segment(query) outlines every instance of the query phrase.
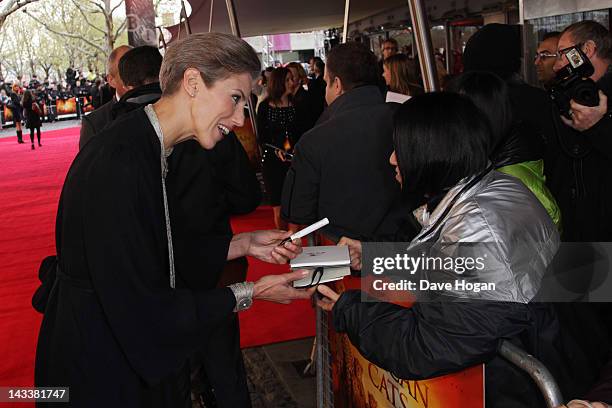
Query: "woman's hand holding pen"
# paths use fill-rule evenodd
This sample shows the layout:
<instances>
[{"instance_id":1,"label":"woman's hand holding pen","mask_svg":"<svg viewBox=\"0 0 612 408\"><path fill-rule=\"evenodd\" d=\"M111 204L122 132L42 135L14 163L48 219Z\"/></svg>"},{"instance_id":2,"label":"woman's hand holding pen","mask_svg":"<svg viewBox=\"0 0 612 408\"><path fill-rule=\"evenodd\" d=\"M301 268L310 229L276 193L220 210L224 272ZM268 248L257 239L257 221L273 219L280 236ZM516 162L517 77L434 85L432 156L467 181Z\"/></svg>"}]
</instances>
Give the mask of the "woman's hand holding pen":
<instances>
[{"instance_id":1,"label":"woman's hand holding pen","mask_svg":"<svg viewBox=\"0 0 612 408\"><path fill-rule=\"evenodd\" d=\"M255 231L250 233L250 239L246 255L252 256L265 262L279 264L283 264L296 257L302 252L301 240L287 241L280 245L281 242L292 235L292 231L270 230L264 231Z\"/></svg>"}]
</instances>

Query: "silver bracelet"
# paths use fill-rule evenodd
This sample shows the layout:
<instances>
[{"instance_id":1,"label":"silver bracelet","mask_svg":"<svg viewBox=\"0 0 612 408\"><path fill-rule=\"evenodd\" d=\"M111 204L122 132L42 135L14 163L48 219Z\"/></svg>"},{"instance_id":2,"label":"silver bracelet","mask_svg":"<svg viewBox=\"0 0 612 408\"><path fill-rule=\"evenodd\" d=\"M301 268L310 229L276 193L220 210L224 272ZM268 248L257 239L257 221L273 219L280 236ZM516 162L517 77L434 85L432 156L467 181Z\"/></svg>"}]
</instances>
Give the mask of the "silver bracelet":
<instances>
[{"instance_id":1,"label":"silver bracelet","mask_svg":"<svg viewBox=\"0 0 612 408\"><path fill-rule=\"evenodd\" d=\"M252 304L253 300L254 282L242 282L240 283L236 283L228 286L232 291L236 299L236 305L233 311L236 312L242 311L248 309Z\"/></svg>"}]
</instances>

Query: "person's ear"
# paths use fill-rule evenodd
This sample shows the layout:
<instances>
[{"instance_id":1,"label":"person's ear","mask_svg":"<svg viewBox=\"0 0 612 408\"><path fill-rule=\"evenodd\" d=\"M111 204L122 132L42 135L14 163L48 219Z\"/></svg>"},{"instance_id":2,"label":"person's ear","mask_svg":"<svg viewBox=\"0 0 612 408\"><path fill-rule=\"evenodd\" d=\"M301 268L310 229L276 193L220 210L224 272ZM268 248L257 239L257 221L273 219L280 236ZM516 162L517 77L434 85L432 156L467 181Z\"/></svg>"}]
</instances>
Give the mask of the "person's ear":
<instances>
[{"instance_id":1,"label":"person's ear","mask_svg":"<svg viewBox=\"0 0 612 408\"><path fill-rule=\"evenodd\" d=\"M584 43L583 47L583 51L588 58L591 59L595 56L596 52L597 51L595 42L591 40L589 40Z\"/></svg>"},{"instance_id":2,"label":"person's ear","mask_svg":"<svg viewBox=\"0 0 612 408\"><path fill-rule=\"evenodd\" d=\"M342 94L343 92L343 86L341 80L339 76L336 76L334 79L333 87L335 92L338 96Z\"/></svg>"},{"instance_id":3,"label":"person's ear","mask_svg":"<svg viewBox=\"0 0 612 408\"><path fill-rule=\"evenodd\" d=\"M195 97L198 92L198 87L200 83L200 73L197 69L193 68L189 68L184 71L183 77L183 87L187 94L191 97Z\"/></svg>"},{"instance_id":4,"label":"person's ear","mask_svg":"<svg viewBox=\"0 0 612 408\"><path fill-rule=\"evenodd\" d=\"M112 88L116 88L116 84L114 75L112 73L108 73L107 76L107 81Z\"/></svg>"}]
</instances>

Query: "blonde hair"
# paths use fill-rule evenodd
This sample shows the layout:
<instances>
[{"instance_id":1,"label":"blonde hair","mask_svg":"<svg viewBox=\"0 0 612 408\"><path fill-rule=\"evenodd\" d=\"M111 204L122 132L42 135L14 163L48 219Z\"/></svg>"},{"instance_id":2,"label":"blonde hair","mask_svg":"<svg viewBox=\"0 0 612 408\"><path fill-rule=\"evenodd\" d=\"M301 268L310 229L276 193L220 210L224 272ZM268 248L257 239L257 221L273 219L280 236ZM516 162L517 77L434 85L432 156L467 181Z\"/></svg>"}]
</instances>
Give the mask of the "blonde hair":
<instances>
[{"instance_id":1,"label":"blonde hair","mask_svg":"<svg viewBox=\"0 0 612 408\"><path fill-rule=\"evenodd\" d=\"M300 81L303 83L306 81L307 75L307 74L304 68L301 63L295 62L291 62L285 66L288 68L294 68L297 70Z\"/></svg>"},{"instance_id":2,"label":"blonde hair","mask_svg":"<svg viewBox=\"0 0 612 408\"><path fill-rule=\"evenodd\" d=\"M185 71L190 68L198 69L205 85L209 87L217 81L226 78L232 74L250 73L253 78L260 74L261 64L256 53L250 45L243 40L232 35L219 33L198 33L189 36L171 45L166 51L159 74L160 86L164 95L173 94L179 87Z\"/></svg>"},{"instance_id":3,"label":"blonde hair","mask_svg":"<svg viewBox=\"0 0 612 408\"><path fill-rule=\"evenodd\" d=\"M390 91L413 96L415 92L415 87L419 88L416 83L415 64L404 54L396 54L385 59L383 63L386 66L390 72L390 78L389 89Z\"/></svg>"}]
</instances>

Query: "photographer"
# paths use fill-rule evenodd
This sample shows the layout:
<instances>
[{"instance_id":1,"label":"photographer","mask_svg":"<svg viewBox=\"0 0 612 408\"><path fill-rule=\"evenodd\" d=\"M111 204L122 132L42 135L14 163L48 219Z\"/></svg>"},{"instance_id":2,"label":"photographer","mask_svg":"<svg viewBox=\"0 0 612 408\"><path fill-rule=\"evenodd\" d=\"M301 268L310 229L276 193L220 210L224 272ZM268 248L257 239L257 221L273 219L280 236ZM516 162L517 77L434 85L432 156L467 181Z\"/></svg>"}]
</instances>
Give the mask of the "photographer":
<instances>
[{"instance_id":1,"label":"photographer","mask_svg":"<svg viewBox=\"0 0 612 408\"><path fill-rule=\"evenodd\" d=\"M29 82L27 88L29 90L35 90L41 86L40 82L37 78L37 75L33 74L35 75L32 75L32 79Z\"/></svg>"},{"instance_id":2,"label":"photographer","mask_svg":"<svg viewBox=\"0 0 612 408\"><path fill-rule=\"evenodd\" d=\"M84 80L76 80L76 87L72 90L77 100L77 118L80 118L84 113L85 108L89 103L88 99L90 92L89 88Z\"/></svg>"},{"instance_id":3,"label":"photographer","mask_svg":"<svg viewBox=\"0 0 612 408\"><path fill-rule=\"evenodd\" d=\"M545 159L547 182L561 209L563 220L563 240L567 242L606 242L612 239L612 179L608 176L612 170L612 120L608 101L612 91L612 73L610 67L612 60L612 38L608 30L595 21L583 21L571 25L562 32L557 47L557 59L553 68L557 75L551 89L551 95L557 104L554 113L556 136L549 140ZM612 336L611 303L585 303L558 304L557 309L575 333L575 338L581 346L591 349L609 350L609 340ZM610 392L597 385L586 395L587 399L612 403Z\"/></svg>"},{"instance_id":4,"label":"photographer","mask_svg":"<svg viewBox=\"0 0 612 408\"><path fill-rule=\"evenodd\" d=\"M565 108L555 109L556 136L547 141L546 170L549 187L559 204L563 218L563 240L576 242L597 241L610 241L612 237L612 215L610 210L612 202L612 180L607 176L612 170L612 121L608 97L612 91L612 73L609 68L612 57L612 39L609 32L599 23L592 21L582 21L569 26L561 34L557 48L557 60L553 68L557 75L557 84L553 86L552 96L560 106L563 98L571 100ZM576 79L571 86L560 80L570 68L574 68ZM577 103L576 98L589 99L592 106ZM590 74L589 79L579 78ZM583 65L576 65L584 59Z\"/></svg>"},{"instance_id":5,"label":"photographer","mask_svg":"<svg viewBox=\"0 0 612 408\"><path fill-rule=\"evenodd\" d=\"M48 108L48 121L53 123L56 119L56 114L57 116L56 109L58 96L58 92L55 84L50 84L47 88L45 93L46 95L46 99L45 103Z\"/></svg>"}]
</instances>

